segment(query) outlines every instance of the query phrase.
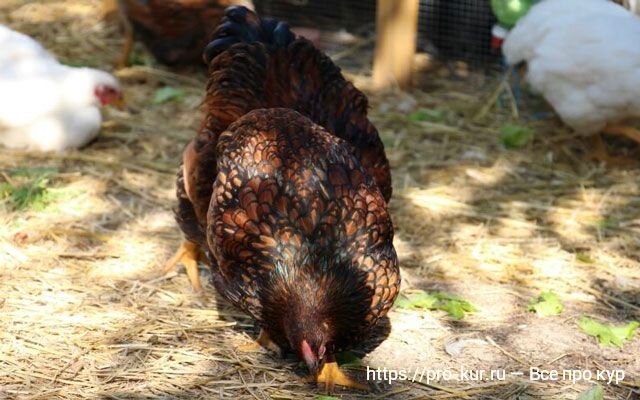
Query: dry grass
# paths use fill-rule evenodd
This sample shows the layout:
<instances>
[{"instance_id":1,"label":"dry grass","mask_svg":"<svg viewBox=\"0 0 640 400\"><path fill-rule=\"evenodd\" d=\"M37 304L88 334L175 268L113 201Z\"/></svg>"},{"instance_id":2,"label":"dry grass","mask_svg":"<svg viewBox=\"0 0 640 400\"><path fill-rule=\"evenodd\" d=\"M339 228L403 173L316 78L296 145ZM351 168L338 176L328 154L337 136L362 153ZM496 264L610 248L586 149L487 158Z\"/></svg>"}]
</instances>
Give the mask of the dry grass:
<instances>
[{"instance_id":1,"label":"dry grass","mask_svg":"<svg viewBox=\"0 0 640 400\"><path fill-rule=\"evenodd\" d=\"M480 311L457 323L439 312L392 311L390 337L364 360L368 366L394 368L427 368L434 371L495 368L527 372L532 365L552 369L625 369L625 383L606 387L609 399L637 399L640 391L640 342L637 338L622 349L602 348L579 331L574 322L581 315L616 323L640 318L640 185L636 170L612 171L584 160L584 144L553 120L530 121L537 134L534 141L520 150L504 151L497 142L498 128L512 117L510 108L487 110L478 122L473 119L492 92L492 82L473 77L455 83L424 75L427 92L371 94L372 116L384 139L393 166L395 195L391 204L406 289L444 290L474 302ZM234 349L253 335L252 322L217 299L210 285L200 297L191 293L185 273L157 276L162 264L177 246L181 236L172 218L174 171L182 148L197 127L204 76L198 72L173 73L152 65L120 71L131 108L127 113L109 110L101 138L83 150L61 156L24 153L0 149L0 182L12 180L11 170L41 166L56 168L47 186L60 193L39 207L15 211L6 199L0 205L0 398L42 399L228 398L316 398L321 392L298 381L303 372L294 360L280 360L268 354L240 354ZM66 62L110 69L122 39L115 27L104 25L98 17L99 1L55 0L46 1L4 0L0 6L0 21L35 36ZM374 384L374 395L339 392L344 398L507 399L574 399L589 383L533 382L525 377L509 376L505 381L461 382L455 379L424 383ZM525 311L530 298L544 290L555 289L567 308L559 317L540 319ZM187 93L181 101L155 105L149 100L160 85L180 86ZM445 117L435 122L409 122L406 114L421 107L445 110ZM353 76L359 85L367 87L366 77ZM457 353L447 354L453 344L464 347Z\"/></svg>"}]
</instances>

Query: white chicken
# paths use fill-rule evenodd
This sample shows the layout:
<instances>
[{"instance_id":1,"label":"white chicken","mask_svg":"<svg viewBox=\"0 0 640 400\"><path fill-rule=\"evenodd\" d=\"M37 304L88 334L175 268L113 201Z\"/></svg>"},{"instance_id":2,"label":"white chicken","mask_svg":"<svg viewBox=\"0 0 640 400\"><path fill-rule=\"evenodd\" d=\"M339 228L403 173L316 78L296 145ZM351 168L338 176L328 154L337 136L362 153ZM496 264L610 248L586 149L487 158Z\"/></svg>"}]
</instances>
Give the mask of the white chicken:
<instances>
[{"instance_id":1,"label":"white chicken","mask_svg":"<svg viewBox=\"0 0 640 400\"><path fill-rule=\"evenodd\" d=\"M89 68L75 68L61 64L35 40L23 34L0 25L0 95L0 143L6 147L32 150L61 152L68 149L81 147L97 136L102 122L100 107L110 104L118 106L122 105L122 93L119 83L115 77L103 71Z\"/></svg>"},{"instance_id":2,"label":"white chicken","mask_svg":"<svg viewBox=\"0 0 640 400\"><path fill-rule=\"evenodd\" d=\"M623 2L624 6L632 12L637 15L640 15L640 0L624 0Z\"/></svg>"},{"instance_id":3,"label":"white chicken","mask_svg":"<svg viewBox=\"0 0 640 400\"><path fill-rule=\"evenodd\" d=\"M580 134L589 135L604 133L624 136L640 143L640 131L619 124L630 118L640 117L640 19L622 7L607 0L544 0L531 9L529 13L519 21L504 42L503 51L509 64L515 65L525 61L527 65L527 79L532 88L544 96L564 122ZM599 134L595 136L594 158L616 164L619 160L609 156Z\"/></svg>"}]
</instances>

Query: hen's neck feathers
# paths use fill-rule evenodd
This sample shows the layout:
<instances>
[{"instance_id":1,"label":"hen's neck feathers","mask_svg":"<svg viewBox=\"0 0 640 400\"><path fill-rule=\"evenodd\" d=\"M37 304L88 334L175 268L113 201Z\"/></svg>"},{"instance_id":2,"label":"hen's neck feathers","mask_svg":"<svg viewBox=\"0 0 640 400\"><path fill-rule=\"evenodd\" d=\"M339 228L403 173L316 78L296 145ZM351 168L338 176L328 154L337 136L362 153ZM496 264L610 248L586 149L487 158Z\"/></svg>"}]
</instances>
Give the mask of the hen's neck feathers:
<instances>
[{"instance_id":1,"label":"hen's neck feathers","mask_svg":"<svg viewBox=\"0 0 640 400\"><path fill-rule=\"evenodd\" d=\"M322 268L320 263L301 263L294 265L277 262L266 283L264 291L261 295L263 303L263 319L270 333L274 332L275 340L280 339L280 345L287 345L285 338L287 326L293 322L305 326L312 331L324 323L331 327L332 337L341 339L341 343L332 343L332 346L341 347L353 337L352 333L362 328L353 321L364 321L371 300L372 290L367 289L364 277L352 268Z\"/></svg>"}]
</instances>

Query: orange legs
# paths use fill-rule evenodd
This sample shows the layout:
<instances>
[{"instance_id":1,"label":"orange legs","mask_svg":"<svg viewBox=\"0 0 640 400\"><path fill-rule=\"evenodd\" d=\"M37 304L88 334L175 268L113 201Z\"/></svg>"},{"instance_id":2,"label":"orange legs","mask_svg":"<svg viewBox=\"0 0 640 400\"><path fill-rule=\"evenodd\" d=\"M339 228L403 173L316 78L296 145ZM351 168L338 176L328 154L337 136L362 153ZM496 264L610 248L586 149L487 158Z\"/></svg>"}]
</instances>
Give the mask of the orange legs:
<instances>
[{"instance_id":1,"label":"orange legs","mask_svg":"<svg viewBox=\"0 0 640 400\"><path fill-rule=\"evenodd\" d=\"M273 351L280 354L280 349L270 338L267 332L263 329L261 329L258 339L255 341L238 347L237 350L241 352L256 352L263 348Z\"/></svg>"},{"instance_id":2,"label":"orange legs","mask_svg":"<svg viewBox=\"0 0 640 400\"><path fill-rule=\"evenodd\" d=\"M639 144L640 144L640 130L635 128L621 125L608 125L603 131L603 133L611 135L623 136Z\"/></svg>"},{"instance_id":3,"label":"orange legs","mask_svg":"<svg viewBox=\"0 0 640 400\"><path fill-rule=\"evenodd\" d=\"M329 393L333 392L335 385L338 385L354 389L363 390L368 390L368 386L353 379L344 374L335 360L331 361L327 360L323 365L316 379L316 383L325 383L325 390Z\"/></svg>"},{"instance_id":4,"label":"orange legs","mask_svg":"<svg viewBox=\"0 0 640 400\"><path fill-rule=\"evenodd\" d=\"M187 240L185 240L172 258L166 262L162 273L165 274L176 268L176 267L180 262L185 266L187 274L191 283L192 287L195 291L201 291L202 289L198 268L198 261L204 261L202 252L200 250L197 244Z\"/></svg>"},{"instance_id":5,"label":"orange legs","mask_svg":"<svg viewBox=\"0 0 640 400\"><path fill-rule=\"evenodd\" d=\"M609 166L622 168L631 167L637 165L639 161L626 157L616 157L610 155L605 142L603 140L601 134L597 134L592 137L592 146L591 157L596 160L604 162ZM632 140L640 144L640 131L634 128L617 125L609 125L603 130L602 134L622 136Z\"/></svg>"},{"instance_id":6,"label":"orange legs","mask_svg":"<svg viewBox=\"0 0 640 400\"><path fill-rule=\"evenodd\" d=\"M119 68L125 68L128 64L129 57L133 47L134 41L134 34L132 28L125 23L125 42L122 49L119 59L117 60L116 67Z\"/></svg>"},{"instance_id":7,"label":"orange legs","mask_svg":"<svg viewBox=\"0 0 640 400\"><path fill-rule=\"evenodd\" d=\"M317 376L309 376L303 379L304 382L309 382L324 383L327 392L331 393L337 385L360 390L368 390L368 386L353 379L344 374L333 357L325 362ZM272 341L265 329L261 329L258 339L253 342L239 346L236 351L243 352L256 352L264 348L280 354L281 348Z\"/></svg>"}]
</instances>

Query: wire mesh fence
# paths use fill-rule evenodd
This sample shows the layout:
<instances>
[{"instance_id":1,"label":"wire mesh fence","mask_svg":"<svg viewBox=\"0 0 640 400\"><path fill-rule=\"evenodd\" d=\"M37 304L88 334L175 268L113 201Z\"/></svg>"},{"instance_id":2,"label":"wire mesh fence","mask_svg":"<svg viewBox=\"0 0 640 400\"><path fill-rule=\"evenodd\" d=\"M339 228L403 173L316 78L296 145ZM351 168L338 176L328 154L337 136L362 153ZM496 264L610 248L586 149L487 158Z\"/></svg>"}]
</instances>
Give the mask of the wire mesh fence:
<instances>
[{"instance_id":1,"label":"wire mesh fence","mask_svg":"<svg viewBox=\"0 0 640 400\"><path fill-rule=\"evenodd\" d=\"M419 9L417 50L431 54L441 60L447 62L462 61L473 67L484 67L497 65L500 60L500 53L491 49L491 29L496 20L492 12L489 0L421 0ZM376 0L255 0L256 9L262 14L289 21L292 26L305 27L316 29L325 33L336 32L367 39L369 54L374 45L374 40L376 13ZM340 51L340 43L323 43L336 51ZM366 57L360 57L361 62L371 61ZM342 46L349 46L351 42L347 41Z\"/></svg>"},{"instance_id":2,"label":"wire mesh fence","mask_svg":"<svg viewBox=\"0 0 640 400\"><path fill-rule=\"evenodd\" d=\"M491 30L496 21L491 8L489 0L421 0L418 30L418 49L434 54L443 61L463 61L474 66L486 66L498 63L500 59L499 52L491 49Z\"/></svg>"}]
</instances>

